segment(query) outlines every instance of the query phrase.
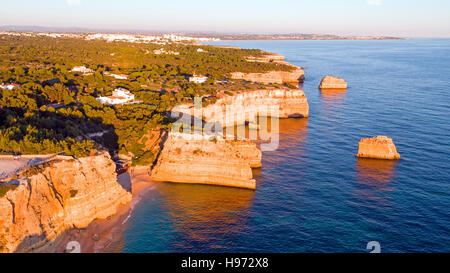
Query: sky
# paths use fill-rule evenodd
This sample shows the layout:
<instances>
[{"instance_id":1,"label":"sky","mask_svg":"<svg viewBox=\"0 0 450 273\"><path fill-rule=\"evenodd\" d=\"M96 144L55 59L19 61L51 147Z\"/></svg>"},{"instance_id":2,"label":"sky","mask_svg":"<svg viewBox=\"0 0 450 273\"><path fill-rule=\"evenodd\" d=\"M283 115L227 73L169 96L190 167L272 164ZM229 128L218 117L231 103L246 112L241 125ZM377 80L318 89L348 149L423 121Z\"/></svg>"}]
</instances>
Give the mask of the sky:
<instances>
[{"instance_id":1,"label":"sky","mask_svg":"<svg viewBox=\"0 0 450 273\"><path fill-rule=\"evenodd\" d=\"M24 26L69 27L115 30L158 31L171 32L186 31L252 33L309 33L347 35L380 35L406 37L450 37L450 0L444 0L271 0L189 0L56 0L0 0L0 26Z\"/></svg>"}]
</instances>

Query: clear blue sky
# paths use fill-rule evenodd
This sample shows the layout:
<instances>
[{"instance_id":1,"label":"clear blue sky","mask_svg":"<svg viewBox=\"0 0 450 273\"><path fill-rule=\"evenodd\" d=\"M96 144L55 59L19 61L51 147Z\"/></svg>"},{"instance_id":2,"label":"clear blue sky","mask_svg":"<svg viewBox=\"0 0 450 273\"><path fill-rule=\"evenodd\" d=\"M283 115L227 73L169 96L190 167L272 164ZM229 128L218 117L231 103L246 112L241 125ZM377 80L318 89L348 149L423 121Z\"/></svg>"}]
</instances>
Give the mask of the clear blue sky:
<instances>
[{"instance_id":1,"label":"clear blue sky","mask_svg":"<svg viewBox=\"0 0 450 273\"><path fill-rule=\"evenodd\" d=\"M152 31L200 31L278 33L323 33L345 35L388 35L418 37L450 37L450 0L444 0L271 0L190 0L42 0L0 0L0 25L22 25L97 28L122 30L129 29Z\"/></svg>"}]
</instances>

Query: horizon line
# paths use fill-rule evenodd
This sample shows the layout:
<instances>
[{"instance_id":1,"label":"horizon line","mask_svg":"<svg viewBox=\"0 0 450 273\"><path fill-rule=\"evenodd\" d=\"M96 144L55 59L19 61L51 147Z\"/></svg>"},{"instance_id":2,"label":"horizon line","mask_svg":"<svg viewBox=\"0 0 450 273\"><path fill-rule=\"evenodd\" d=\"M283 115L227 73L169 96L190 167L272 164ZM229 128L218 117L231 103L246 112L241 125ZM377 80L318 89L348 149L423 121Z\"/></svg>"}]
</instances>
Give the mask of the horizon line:
<instances>
[{"instance_id":1,"label":"horizon line","mask_svg":"<svg viewBox=\"0 0 450 273\"><path fill-rule=\"evenodd\" d=\"M91 33L95 32L116 33L145 34L179 33L190 34L204 34L227 35L325 35L341 37L375 37L398 38L425 38L434 39L432 38L441 39L450 38L450 36L441 36L431 37L417 36L395 35L397 36L389 35L356 35L324 33L312 33L290 32L258 32L242 31L238 32L230 31L202 30L201 31L197 30L150 30L126 28L121 29L119 28L96 28L76 26L63 26L59 27L55 26L31 25L0 25L0 31L27 32L54 32L77 33Z\"/></svg>"}]
</instances>

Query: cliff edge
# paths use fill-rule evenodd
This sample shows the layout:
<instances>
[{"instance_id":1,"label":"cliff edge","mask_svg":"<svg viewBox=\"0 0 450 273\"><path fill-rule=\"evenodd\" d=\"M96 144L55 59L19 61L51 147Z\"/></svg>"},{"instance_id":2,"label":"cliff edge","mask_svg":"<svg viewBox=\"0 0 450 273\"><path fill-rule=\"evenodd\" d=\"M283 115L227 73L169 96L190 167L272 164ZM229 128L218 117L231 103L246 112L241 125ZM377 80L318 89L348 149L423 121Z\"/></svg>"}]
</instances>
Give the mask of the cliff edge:
<instances>
[{"instance_id":1,"label":"cliff edge","mask_svg":"<svg viewBox=\"0 0 450 273\"><path fill-rule=\"evenodd\" d=\"M253 178L252 167L260 167L262 155L254 143L244 140L227 140L216 137L210 137L198 134L170 133L159 158L155 166L152 170L151 178L155 181L162 181L183 183L206 184L254 189L256 188L256 183Z\"/></svg>"},{"instance_id":2,"label":"cliff edge","mask_svg":"<svg viewBox=\"0 0 450 273\"><path fill-rule=\"evenodd\" d=\"M131 194L121 187L117 180L114 163L106 152L95 156L69 160L58 160L33 167L22 172L17 180L9 182L17 182L17 188L9 191L0 199L0 252L26 252L33 251L42 247L48 247L55 243L61 233L72 227L83 228L96 219L104 219L116 213L118 206L131 201Z\"/></svg>"},{"instance_id":3,"label":"cliff edge","mask_svg":"<svg viewBox=\"0 0 450 273\"><path fill-rule=\"evenodd\" d=\"M255 90L238 92L231 95L224 95L214 103L197 111L194 106L182 105L175 108L171 111L178 113L187 114L202 120L208 123L219 123L224 127L232 126L236 124L243 124L246 122L254 122L257 116L267 116L279 118L305 118L309 116L309 106L307 98L301 89L269 89Z\"/></svg>"},{"instance_id":4,"label":"cliff edge","mask_svg":"<svg viewBox=\"0 0 450 273\"><path fill-rule=\"evenodd\" d=\"M271 53L267 52L265 55L257 57L251 56L247 58L248 63L249 62L276 63L286 65L292 67L292 71L271 71L264 73L253 73L231 72L231 79L244 80L254 82L269 84L280 84L287 83L294 84L303 83L305 78L305 74L303 68L296 66L285 61L284 56L275 53Z\"/></svg>"}]
</instances>

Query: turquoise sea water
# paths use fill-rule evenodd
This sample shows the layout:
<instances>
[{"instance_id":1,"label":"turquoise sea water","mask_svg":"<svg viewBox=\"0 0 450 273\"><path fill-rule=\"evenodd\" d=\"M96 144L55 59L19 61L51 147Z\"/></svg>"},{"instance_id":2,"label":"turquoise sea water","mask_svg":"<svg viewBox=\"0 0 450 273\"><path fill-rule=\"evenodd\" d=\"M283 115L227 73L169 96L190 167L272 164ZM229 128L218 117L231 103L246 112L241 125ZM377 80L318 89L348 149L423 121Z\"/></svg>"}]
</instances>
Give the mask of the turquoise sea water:
<instances>
[{"instance_id":1,"label":"turquoise sea water","mask_svg":"<svg viewBox=\"0 0 450 273\"><path fill-rule=\"evenodd\" d=\"M379 241L382 252L450 252L450 176L449 172L450 134L450 40L406 40L402 41L256 41L216 42L212 44L231 45L246 48L257 48L285 55L287 61L300 66L306 66L306 80L303 87L310 104L310 118L283 120L280 125L280 146L278 151L263 153L263 167L255 172L257 183L257 191L209 186L162 183L146 194L129 221L120 244L120 251L127 252L367 252L366 246L369 241ZM359 138L386 135L393 138L402 157L399 162L355 159ZM322 77L328 74L343 77L351 84L346 93L321 93L317 87Z\"/></svg>"}]
</instances>

